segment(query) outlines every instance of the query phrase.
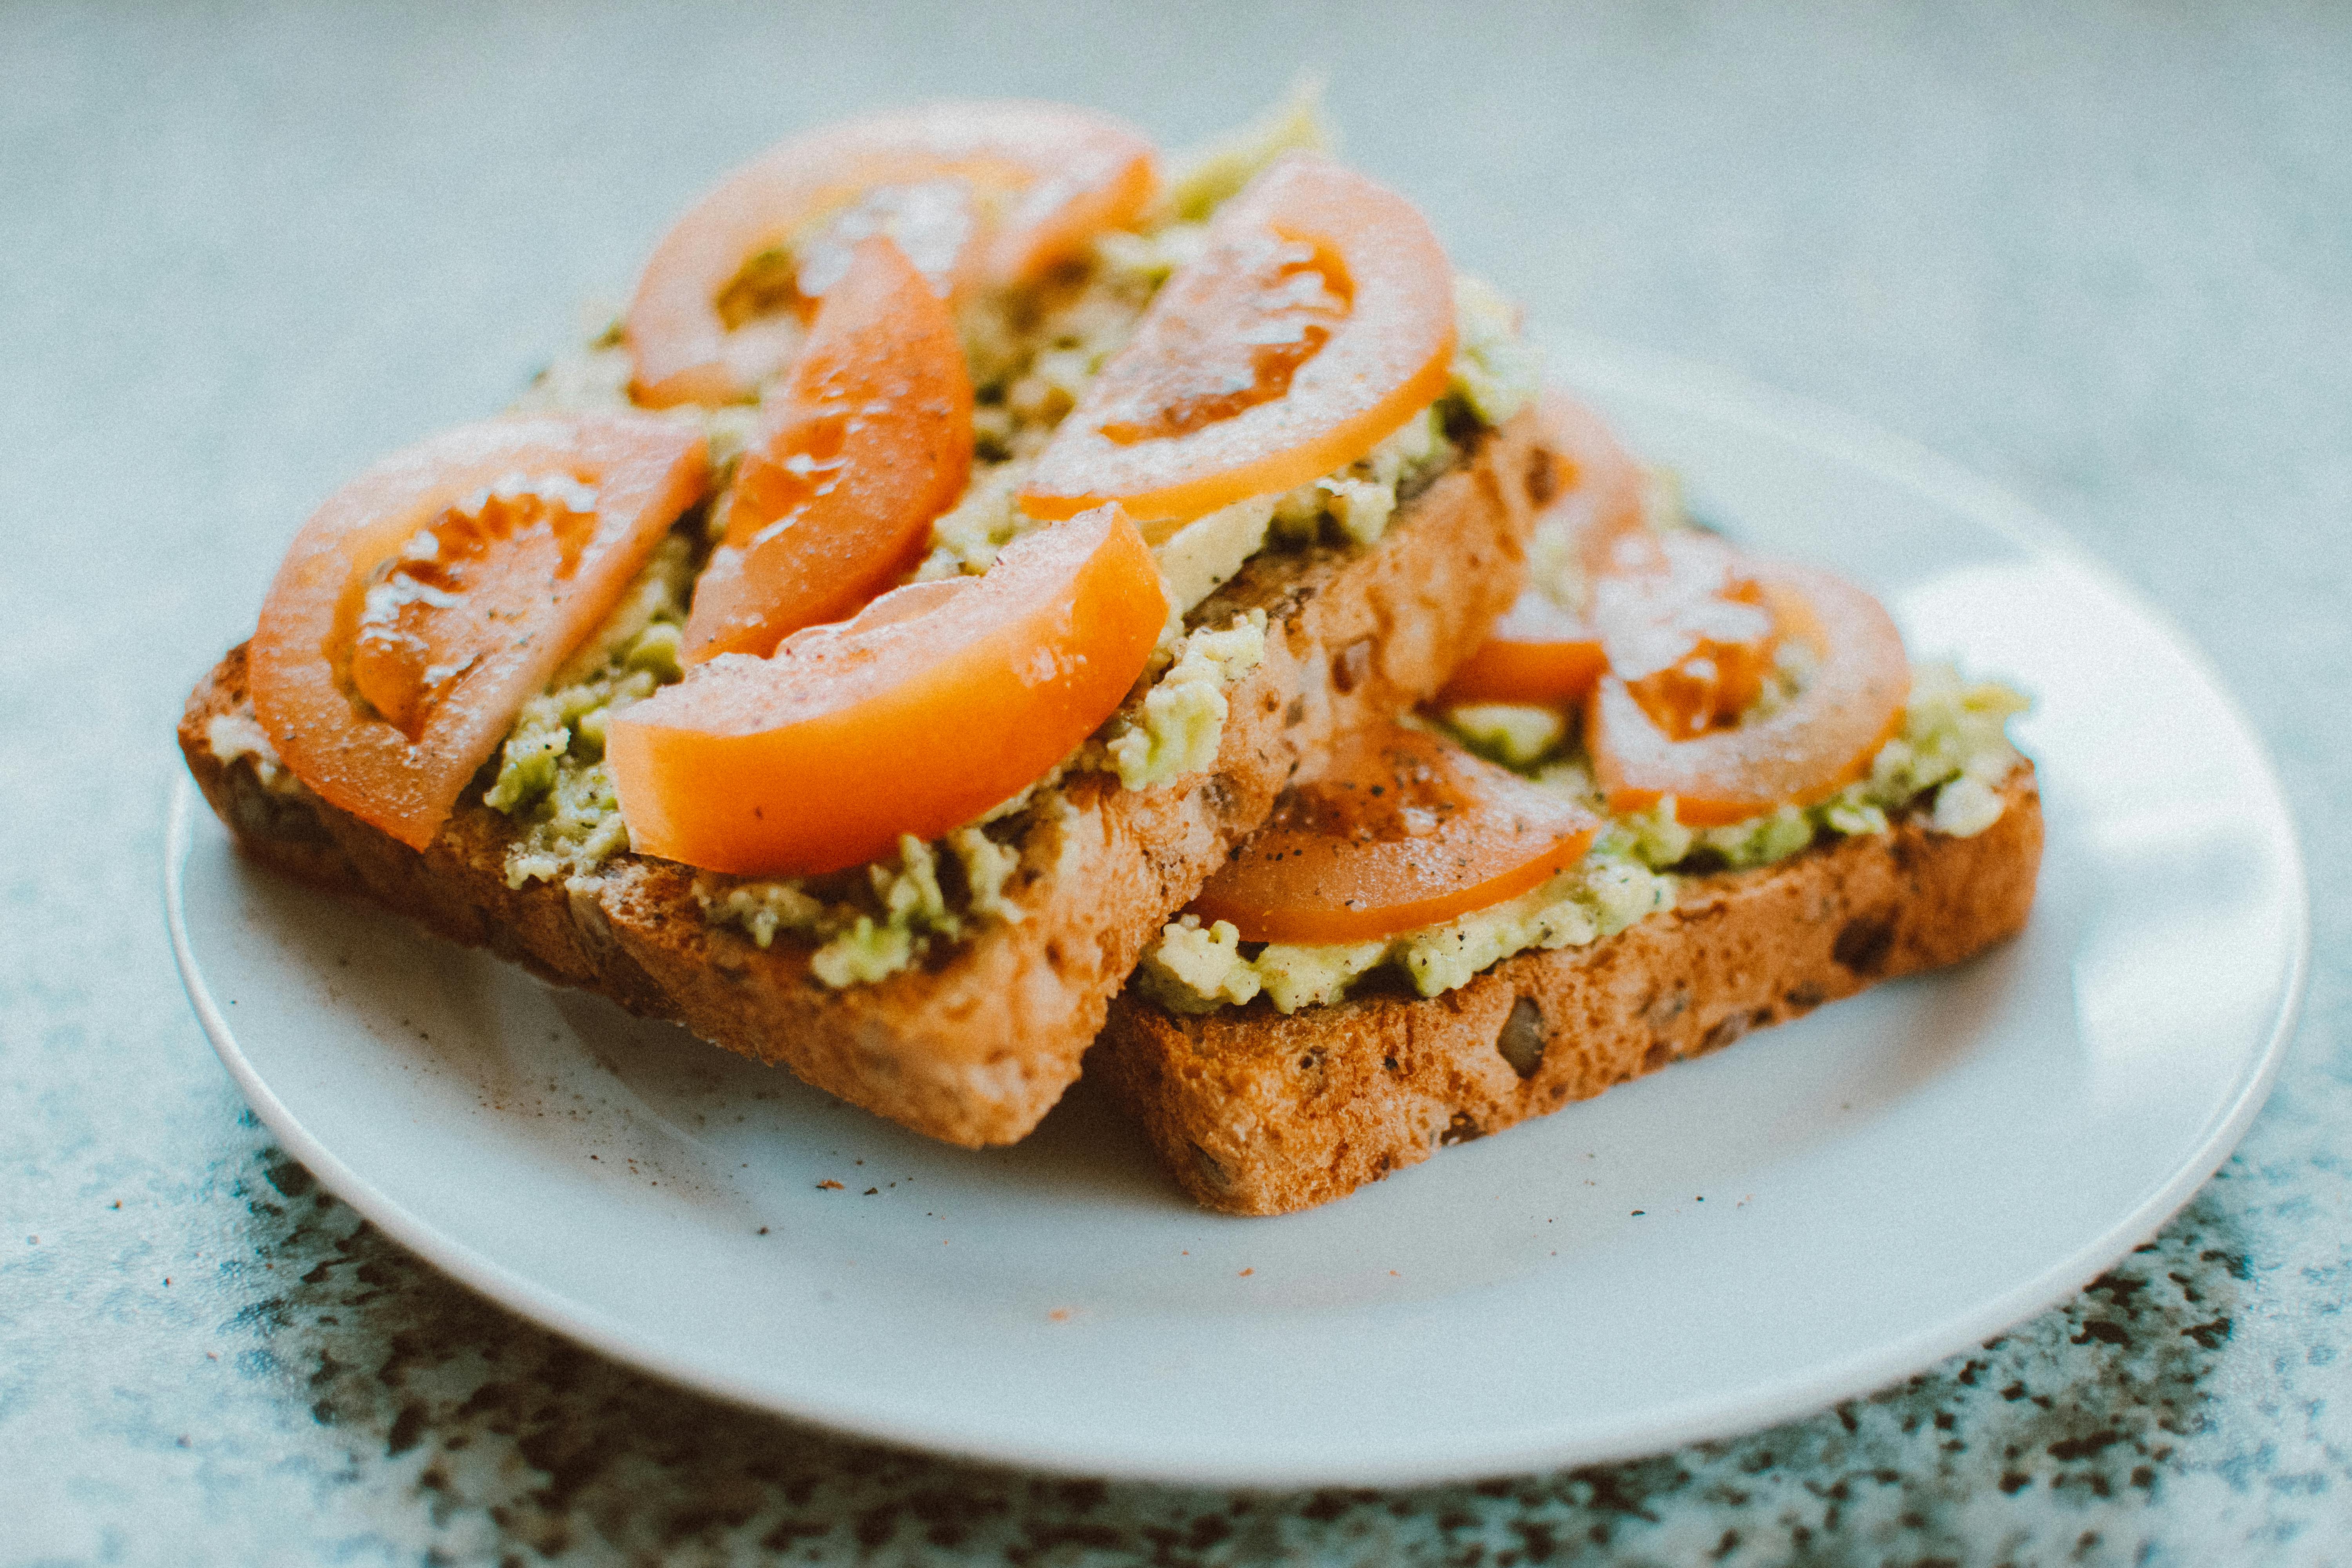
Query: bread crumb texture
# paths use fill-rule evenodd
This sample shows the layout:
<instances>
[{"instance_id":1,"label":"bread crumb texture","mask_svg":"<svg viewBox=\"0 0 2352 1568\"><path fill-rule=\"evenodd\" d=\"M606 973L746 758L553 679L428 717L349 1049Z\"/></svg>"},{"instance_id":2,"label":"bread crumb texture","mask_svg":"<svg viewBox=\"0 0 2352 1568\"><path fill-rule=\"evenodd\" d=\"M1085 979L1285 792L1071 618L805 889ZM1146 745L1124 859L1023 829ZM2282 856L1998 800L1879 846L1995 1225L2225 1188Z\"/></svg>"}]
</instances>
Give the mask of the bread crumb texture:
<instances>
[{"instance_id":1,"label":"bread crumb texture","mask_svg":"<svg viewBox=\"0 0 2352 1568\"><path fill-rule=\"evenodd\" d=\"M1937 831L1929 807L1899 815L1884 832L1826 838L1769 866L1679 877L1672 906L1588 944L1520 952L1430 999L1386 986L1286 1015L1266 997L1192 1016L1162 1008L1132 989L1119 997L1088 1064L1137 1114L1171 1176L1205 1206L1242 1214L1281 1214L1328 1202L1454 1142L1495 1132L1894 977L1958 963L2021 930L2032 908L2042 846L2042 815L2032 768L2023 765L1998 784L1999 816L1972 837Z\"/></svg>"}]
</instances>

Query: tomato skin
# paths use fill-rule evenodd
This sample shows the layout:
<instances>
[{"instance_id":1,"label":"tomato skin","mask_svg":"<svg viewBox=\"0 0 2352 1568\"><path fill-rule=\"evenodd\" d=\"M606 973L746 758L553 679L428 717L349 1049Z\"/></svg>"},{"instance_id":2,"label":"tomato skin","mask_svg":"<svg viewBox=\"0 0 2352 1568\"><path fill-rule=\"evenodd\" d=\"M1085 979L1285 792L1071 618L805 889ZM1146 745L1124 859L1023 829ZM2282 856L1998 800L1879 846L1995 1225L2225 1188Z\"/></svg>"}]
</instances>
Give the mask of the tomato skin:
<instances>
[{"instance_id":1,"label":"tomato skin","mask_svg":"<svg viewBox=\"0 0 2352 1568\"><path fill-rule=\"evenodd\" d=\"M1599 631L1587 614L1591 582L1603 572L1619 540L1647 540L1643 473L1598 416L1557 388L1548 388L1538 408L1538 443L1552 467L1535 485L1538 505L1530 553L1539 556L1549 550L1566 552L1588 590L1572 607L1531 583L1495 626L1488 639L1456 671L1437 700L1445 705L1499 701L1559 707L1582 703L1608 666Z\"/></svg>"},{"instance_id":2,"label":"tomato skin","mask_svg":"<svg viewBox=\"0 0 2352 1568\"><path fill-rule=\"evenodd\" d=\"M1620 564L1615 557L1621 542L1650 540L1645 500L1646 478L1642 466L1624 450L1607 424L1597 414L1557 387L1548 388L1539 405L1539 438L1543 446L1565 460L1564 470L1554 477L1555 497L1543 508L1536 526L1539 532L1556 531L1572 542L1574 555L1588 584Z\"/></svg>"},{"instance_id":3,"label":"tomato skin","mask_svg":"<svg viewBox=\"0 0 2352 1568\"><path fill-rule=\"evenodd\" d=\"M1713 536L1691 533L1641 542L1645 565L1609 572L1595 583L1593 614L1609 667L1646 715L1672 740L1688 740L1731 724L1762 695L1783 634L1768 591L1736 551Z\"/></svg>"},{"instance_id":4,"label":"tomato skin","mask_svg":"<svg viewBox=\"0 0 2352 1568\"><path fill-rule=\"evenodd\" d=\"M1791 805L1814 805L1867 773L1877 751L1900 727L1911 680L1899 630L1873 596L1828 573L1780 563L1748 562L1786 635L1811 645L1819 661L1808 683L1785 709L1763 719L1681 740L1669 738L1615 674L1601 679L1586 708L1586 736L1598 782L1614 813L1645 810L1672 795L1679 822L1691 826L1727 826Z\"/></svg>"},{"instance_id":5,"label":"tomato skin","mask_svg":"<svg viewBox=\"0 0 2352 1568\"><path fill-rule=\"evenodd\" d=\"M331 496L297 535L272 584L249 650L250 688L258 721L293 773L322 798L417 849L430 844L474 773L497 747L520 707L605 616L671 523L708 486L703 438L669 420L621 414L504 417L450 429L379 462ZM474 594L442 614L440 629L471 659L400 726L364 709L351 693L351 663L372 576L420 539L475 493L513 474L594 487L593 521L561 531L530 529L482 544L480 554L463 563Z\"/></svg>"},{"instance_id":6,"label":"tomato skin","mask_svg":"<svg viewBox=\"0 0 2352 1568\"><path fill-rule=\"evenodd\" d=\"M824 232L842 214L878 190L908 193L925 211L916 222L852 224L897 234L918 253L910 258L941 296L1037 279L1082 254L1096 233L1136 222L1156 189L1156 154L1141 133L1110 117L1048 102L943 102L842 122L788 140L727 176L689 208L656 247L640 279L626 319L635 397L649 406L744 401L788 358L793 332L756 325L731 331L719 301L752 258L783 247L801 252L842 242Z\"/></svg>"},{"instance_id":7,"label":"tomato skin","mask_svg":"<svg viewBox=\"0 0 2352 1568\"><path fill-rule=\"evenodd\" d=\"M1442 705L1498 702L1563 707L1584 700L1608 666L1598 632L1587 618L1561 607L1537 588L1529 586L1496 623L1487 638L1454 673L1436 700Z\"/></svg>"},{"instance_id":8,"label":"tomato skin","mask_svg":"<svg viewBox=\"0 0 2352 1568\"><path fill-rule=\"evenodd\" d=\"M1244 941L1326 943L1384 939L1483 910L1528 891L1578 863L1601 825L1591 812L1417 730L1375 724L1347 738L1319 779L1287 789L1268 821L1208 882L1191 908L1203 920L1233 922Z\"/></svg>"},{"instance_id":9,"label":"tomato skin","mask_svg":"<svg viewBox=\"0 0 2352 1568\"><path fill-rule=\"evenodd\" d=\"M697 584L683 649L690 664L727 651L765 656L787 635L811 624L844 618L920 555L931 520L954 501L969 478L972 458L971 387L952 318L892 240L878 235L861 243L843 280L823 300L809 340L793 365L788 396L776 401L758 440L739 464L728 503L726 537Z\"/></svg>"},{"instance_id":10,"label":"tomato skin","mask_svg":"<svg viewBox=\"0 0 2352 1568\"><path fill-rule=\"evenodd\" d=\"M1021 500L1032 516L1060 518L1114 501L1143 522L1194 518L1248 497L1289 489L1358 459L1445 392L1455 339L1451 267L1424 218L1404 198L1324 157L1291 153L1265 172L1213 218L1203 254L1164 284L1130 342L1100 373L1043 454Z\"/></svg>"},{"instance_id":11,"label":"tomato skin","mask_svg":"<svg viewBox=\"0 0 2352 1568\"><path fill-rule=\"evenodd\" d=\"M810 627L786 639L768 659L723 655L612 720L605 755L637 849L708 869L747 875L809 875L856 866L890 853L902 833L929 839L967 823L1045 774L1118 707L1143 668L1167 615L1155 561L1132 523L1112 508L1017 540L984 576L918 584L881 595L850 622Z\"/></svg>"}]
</instances>

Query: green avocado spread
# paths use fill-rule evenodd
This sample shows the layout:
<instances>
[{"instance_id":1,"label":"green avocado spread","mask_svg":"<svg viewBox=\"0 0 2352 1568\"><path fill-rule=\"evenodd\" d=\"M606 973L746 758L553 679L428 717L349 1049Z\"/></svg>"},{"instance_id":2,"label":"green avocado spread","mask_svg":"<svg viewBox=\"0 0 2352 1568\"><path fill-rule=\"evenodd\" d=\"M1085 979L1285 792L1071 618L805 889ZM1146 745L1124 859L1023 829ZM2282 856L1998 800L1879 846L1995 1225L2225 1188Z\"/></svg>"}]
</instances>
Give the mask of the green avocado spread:
<instances>
[{"instance_id":1,"label":"green avocado spread","mask_svg":"<svg viewBox=\"0 0 2352 1568\"><path fill-rule=\"evenodd\" d=\"M514 818L522 831L509 847L505 870L509 886L518 889L535 879L593 876L611 856L629 848L628 836L603 756L610 715L681 677L678 651L693 574L693 548L688 538L674 532L660 543L610 616L552 679L547 690L527 701L501 748L496 776L483 802Z\"/></svg>"},{"instance_id":2,"label":"green avocado spread","mask_svg":"<svg viewBox=\"0 0 2352 1568\"><path fill-rule=\"evenodd\" d=\"M1018 924L1024 915L1020 905L1006 896L1006 885L1024 862L1019 841L992 835L991 826L976 826L955 830L934 846L903 835L897 858L819 887L800 879L740 881L718 877L698 878L695 892L709 918L738 925L763 950L782 932L812 942L811 968L820 981L835 988L884 979L919 962L940 942L950 942L989 920Z\"/></svg>"},{"instance_id":3,"label":"green avocado spread","mask_svg":"<svg viewBox=\"0 0 2352 1568\"><path fill-rule=\"evenodd\" d=\"M1396 937L1353 944L1244 944L1227 921L1204 928L1190 914L1167 926L1147 952L1137 976L1146 994L1174 1012L1200 1013L1264 996L1282 1013L1339 1000L1364 974L1391 965L1424 997L1455 989L1493 963L1521 952L1588 944L1674 904L1678 874L1766 867L1827 839L1886 832L1893 815L1916 809L1931 831L1964 838L1983 832L2002 814L2000 787L2021 760L2006 737L2006 721L2029 705L2024 696L2000 682L1966 682L1948 663L1917 665L1901 731L1878 752L1869 774L1824 801L1719 827L1692 828L1678 822L1671 797L1649 811L1610 819L1580 865L1516 900ZM1603 810L1584 755L1558 713L1542 709L1487 704L1451 710L1444 726L1467 746L1555 791Z\"/></svg>"}]
</instances>

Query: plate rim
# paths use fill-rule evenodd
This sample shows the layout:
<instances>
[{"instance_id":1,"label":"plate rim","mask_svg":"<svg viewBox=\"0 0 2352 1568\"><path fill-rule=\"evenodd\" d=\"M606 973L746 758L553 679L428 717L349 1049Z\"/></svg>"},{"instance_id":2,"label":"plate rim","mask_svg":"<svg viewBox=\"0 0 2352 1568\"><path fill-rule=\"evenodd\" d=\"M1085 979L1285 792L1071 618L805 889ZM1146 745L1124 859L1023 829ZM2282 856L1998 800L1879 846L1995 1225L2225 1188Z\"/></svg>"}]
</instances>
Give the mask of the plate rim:
<instances>
[{"instance_id":1,"label":"plate rim","mask_svg":"<svg viewBox=\"0 0 2352 1568\"><path fill-rule=\"evenodd\" d=\"M2158 606L2034 509L1972 469L1861 417L1715 367L1565 333L1554 339L1555 378L1575 388L1664 403L1818 451L1956 506L2026 553L2077 571L2166 636L2245 740L2287 882L2288 954L2278 1002L2263 1039L2180 1163L2093 1238L1983 1302L1871 1348L1727 1399L1693 1395L1600 1436L1566 1436L1540 1424L1521 1426L1507 1442L1448 1441L1436 1448L1333 1462L1315 1452L1273 1466L1257 1458L1244 1468L1183 1457L1161 1461L1075 1445L973 1433L947 1422L880 1416L845 1398L785 1398L639 1340L623 1324L444 1234L334 1153L305 1127L247 1058L197 963L186 921L183 872L194 847L198 791L184 769L177 772L167 805L162 889L174 963L199 1024L241 1093L276 1139L341 1200L412 1252L530 1322L681 1387L748 1408L881 1442L973 1461L1051 1473L1169 1484L1266 1488L1428 1484L1643 1458L1695 1442L1743 1436L1866 1394L1990 1338L2065 1299L2170 1220L2228 1158L2268 1099L2295 1032L2307 985L2312 939L2308 879L2300 836L2267 744L2200 647Z\"/></svg>"}]
</instances>

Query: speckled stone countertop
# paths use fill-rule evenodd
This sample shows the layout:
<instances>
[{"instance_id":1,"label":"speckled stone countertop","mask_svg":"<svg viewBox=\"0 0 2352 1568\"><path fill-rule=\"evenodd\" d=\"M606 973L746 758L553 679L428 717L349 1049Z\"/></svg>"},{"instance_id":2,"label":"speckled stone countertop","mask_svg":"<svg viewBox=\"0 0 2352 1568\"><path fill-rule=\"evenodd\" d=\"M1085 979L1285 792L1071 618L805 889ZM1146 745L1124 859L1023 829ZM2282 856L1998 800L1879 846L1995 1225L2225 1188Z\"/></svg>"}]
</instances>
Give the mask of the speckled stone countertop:
<instances>
[{"instance_id":1,"label":"speckled stone countertop","mask_svg":"<svg viewBox=\"0 0 2352 1568\"><path fill-rule=\"evenodd\" d=\"M0 1563L2332 1563L2352 1558L2352 1412L2342 1310L2352 1279L2352 16L2331 7L690 7L623 4L582 9L9 8L0 16L0 517L6 522L0 767L12 823L0 882ZM190 680L245 629L290 529L337 480L384 449L502 404L592 295L615 293L686 193L789 128L851 108L946 92L1083 96L1180 142L1247 113L1304 65L1324 69L1354 157L1424 203L1465 264L1532 302L1537 320L1732 369L1863 416L1987 473L2045 510L2148 595L2208 653L2275 752L2312 865L2315 957L2301 1029L2272 1102L2220 1176L2158 1237L2068 1303L1900 1386L1778 1429L1623 1465L1424 1490L1256 1495L1038 1479L866 1447L677 1392L511 1318L389 1244L272 1146L205 1046L174 976L157 903L171 722Z\"/></svg>"}]
</instances>

